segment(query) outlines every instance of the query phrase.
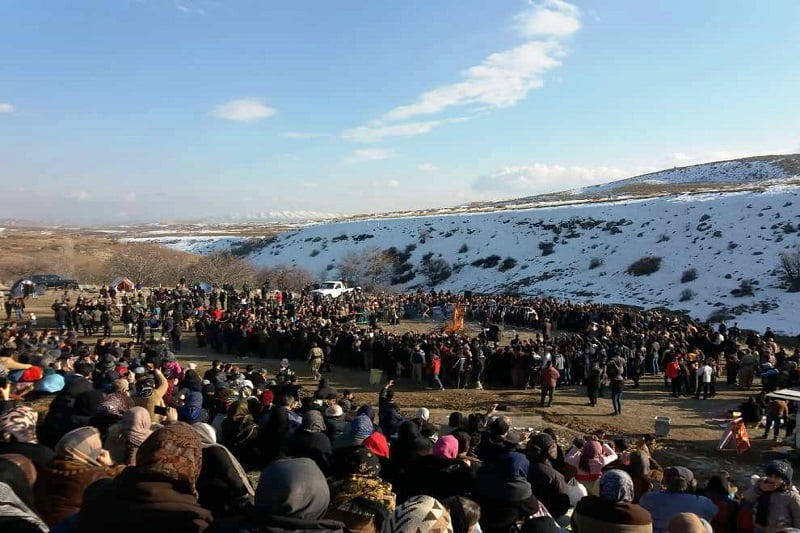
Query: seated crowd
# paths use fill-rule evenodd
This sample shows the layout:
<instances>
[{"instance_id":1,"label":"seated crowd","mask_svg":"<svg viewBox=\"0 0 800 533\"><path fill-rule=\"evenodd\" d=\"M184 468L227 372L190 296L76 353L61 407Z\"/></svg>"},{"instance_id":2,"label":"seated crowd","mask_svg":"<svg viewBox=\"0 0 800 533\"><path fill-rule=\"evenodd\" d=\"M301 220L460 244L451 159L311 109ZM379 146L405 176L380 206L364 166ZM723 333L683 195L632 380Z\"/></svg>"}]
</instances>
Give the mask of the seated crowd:
<instances>
[{"instance_id":1,"label":"seated crowd","mask_svg":"<svg viewBox=\"0 0 800 533\"><path fill-rule=\"evenodd\" d=\"M53 396L42 422L31 405L12 399L6 383L0 407L0 531L127 532L275 532L304 531L506 533L511 531L642 532L776 532L800 526L800 496L792 485L792 466L784 461L770 461L762 477L740 493L727 473L714 474L700 488L691 470L682 466L662 468L654 459L655 439L650 435L635 443L624 439L610 440L601 432L575 439L565 447L551 428L531 434L516 432L509 417L492 407L485 413L451 413L447 423L437 426L427 408L416 409L413 417L402 415L391 380L381 389L376 406L358 402L349 391L338 392L323 377L314 391L303 391L286 359L271 378L264 370L217 363L201 375L192 363L184 369L171 353L153 344L140 358L109 352L65 359L62 368L44 367L62 378L65 386ZM16 354L6 350L5 361L16 361Z\"/></svg>"}]
</instances>

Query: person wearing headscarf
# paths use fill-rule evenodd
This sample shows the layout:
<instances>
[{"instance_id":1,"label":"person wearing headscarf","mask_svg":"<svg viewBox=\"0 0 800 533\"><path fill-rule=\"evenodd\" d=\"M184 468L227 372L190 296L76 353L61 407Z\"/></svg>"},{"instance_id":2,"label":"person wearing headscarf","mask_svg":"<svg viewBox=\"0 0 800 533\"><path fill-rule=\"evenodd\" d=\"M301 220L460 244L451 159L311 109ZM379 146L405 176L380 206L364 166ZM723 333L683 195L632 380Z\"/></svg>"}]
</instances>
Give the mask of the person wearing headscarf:
<instances>
[{"instance_id":1,"label":"person wearing headscarf","mask_svg":"<svg viewBox=\"0 0 800 533\"><path fill-rule=\"evenodd\" d=\"M54 458L49 465L40 471L35 487L35 502L42 518L51 527L77 512L82 506L85 489L98 480L113 477L119 472L119 468L112 468L113 462L108 451L103 448L99 431L93 427L82 427L69 432L61 438L56 446Z\"/></svg>"},{"instance_id":2,"label":"person wearing headscarf","mask_svg":"<svg viewBox=\"0 0 800 533\"><path fill-rule=\"evenodd\" d=\"M212 514L198 503L196 485L201 468L202 456L202 445L199 437L189 424L174 422L155 431L146 439L137 452L136 465L127 467L116 479L97 482L87 490L84 503L77 518L77 530L81 533L93 533L99 531L112 531L116 533L172 533L176 532L197 533L205 531L212 520Z\"/></svg>"},{"instance_id":3,"label":"person wearing headscarf","mask_svg":"<svg viewBox=\"0 0 800 533\"><path fill-rule=\"evenodd\" d=\"M396 497L390 484L380 480L380 459L364 447L355 447L344 459L343 475L330 481L331 502L326 517L341 521L354 533L370 533L380 531L384 521L395 509Z\"/></svg>"},{"instance_id":4,"label":"person wearing headscarf","mask_svg":"<svg viewBox=\"0 0 800 533\"><path fill-rule=\"evenodd\" d=\"M653 529L653 522L650 513L639 505L632 502L634 495L634 486L631 477L625 472L621 470L609 470L602 475L599 482L599 496L589 495L581 499L576 506L572 516L572 528L575 533L593 533L599 531L617 531L625 533L651 533Z\"/></svg>"},{"instance_id":5,"label":"person wearing headscarf","mask_svg":"<svg viewBox=\"0 0 800 533\"><path fill-rule=\"evenodd\" d=\"M228 407L228 416L222 421L221 430L222 441L234 455L247 465L255 464L258 460L259 454L257 447L259 436L259 428L252 418L246 400L238 400Z\"/></svg>"},{"instance_id":6,"label":"person wearing headscarf","mask_svg":"<svg viewBox=\"0 0 800 533\"><path fill-rule=\"evenodd\" d=\"M532 492L531 486L527 480L530 464L527 458L522 453L508 451L486 463L478 470L472 492L473 496L481 506L481 528L484 533L506 533L519 520L539 512L540 504Z\"/></svg>"},{"instance_id":7,"label":"person wearing headscarf","mask_svg":"<svg viewBox=\"0 0 800 533\"><path fill-rule=\"evenodd\" d=\"M576 468L577 472L575 477L586 489L589 495L598 495L598 482L602 472L602 468L618 458L616 452L606 443L602 443L597 440L590 439L584 442L581 447L580 442L575 442L572 447L567 453L565 457L566 463Z\"/></svg>"},{"instance_id":8,"label":"person wearing headscarf","mask_svg":"<svg viewBox=\"0 0 800 533\"><path fill-rule=\"evenodd\" d=\"M135 406L124 413L121 421L110 428L104 446L108 450L115 463L130 466L135 465L137 452L142 443L150 436L152 423L148 411L142 407Z\"/></svg>"},{"instance_id":9,"label":"person wearing headscarf","mask_svg":"<svg viewBox=\"0 0 800 533\"><path fill-rule=\"evenodd\" d=\"M718 512L716 505L707 497L696 494L696 481L693 473L690 469L680 466L665 468L662 484L666 490L658 492L648 492L640 499L640 505L651 514L653 521L653 530L657 533L666 533L668 524L672 517L683 512L693 513L708 521L712 520Z\"/></svg>"},{"instance_id":10,"label":"person wearing headscarf","mask_svg":"<svg viewBox=\"0 0 800 533\"><path fill-rule=\"evenodd\" d=\"M287 455L294 457L307 457L313 460L324 474L329 472L331 457L333 452L331 442L325 433L325 422L322 413L316 410L312 410L305 413L300 427L289 440L287 447Z\"/></svg>"},{"instance_id":11,"label":"person wearing headscarf","mask_svg":"<svg viewBox=\"0 0 800 533\"><path fill-rule=\"evenodd\" d=\"M469 494L474 481L474 472L471 466L458 457L459 445L457 438L451 434L440 437L433 446L430 454L419 456L409 462L402 477L402 497L426 494L440 500L449 496Z\"/></svg>"},{"instance_id":12,"label":"person wearing headscarf","mask_svg":"<svg viewBox=\"0 0 800 533\"><path fill-rule=\"evenodd\" d=\"M105 398L104 392L100 390L95 389L82 393L76 397L71 415L72 423L71 429L91 425L90 420L96 415L101 404Z\"/></svg>"},{"instance_id":13,"label":"person wearing headscarf","mask_svg":"<svg viewBox=\"0 0 800 533\"><path fill-rule=\"evenodd\" d=\"M114 392L105 396L90 419L90 425L99 429L102 437L106 436L110 427L121 420L126 411L133 407L133 402L127 392Z\"/></svg>"},{"instance_id":14,"label":"person wearing headscarf","mask_svg":"<svg viewBox=\"0 0 800 533\"><path fill-rule=\"evenodd\" d=\"M201 392L192 390L187 393L183 405L177 409L178 413L178 420L190 424L201 423L199 422L207 423L209 420L209 415L206 409L203 408L203 396Z\"/></svg>"},{"instance_id":15,"label":"person wearing headscarf","mask_svg":"<svg viewBox=\"0 0 800 533\"><path fill-rule=\"evenodd\" d=\"M5 456L0 456L0 530L4 533L35 533L48 532L48 528L35 510L33 493L32 489L36 473L35 467L31 461L20 455L9 454ZM31 473L34 477L32 482Z\"/></svg>"},{"instance_id":16,"label":"person wearing headscarf","mask_svg":"<svg viewBox=\"0 0 800 533\"><path fill-rule=\"evenodd\" d=\"M423 533L454 533L448 508L436 499L426 495L420 495L408 499L396 508L394 512L384 523L382 533L404 533L408 532Z\"/></svg>"},{"instance_id":17,"label":"person wearing headscarf","mask_svg":"<svg viewBox=\"0 0 800 533\"><path fill-rule=\"evenodd\" d=\"M20 454L30 459L38 469L44 468L53 458L53 451L48 447L38 443L36 432L38 416L37 412L27 406L17 406L0 414L0 454L9 454L13 453Z\"/></svg>"},{"instance_id":18,"label":"person wearing headscarf","mask_svg":"<svg viewBox=\"0 0 800 533\"><path fill-rule=\"evenodd\" d=\"M196 423L191 428L199 435L202 445L202 465L197 482L198 501L200 505L211 511L216 521L222 517L231 515L244 509L253 504L254 489L243 467L228 449L216 442L216 433L212 427L205 423Z\"/></svg>"},{"instance_id":19,"label":"person wearing headscarf","mask_svg":"<svg viewBox=\"0 0 800 533\"><path fill-rule=\"evenodd\" d=\"M259 435L259 448L261 452L261 459L263 464L268 464L272 461L285 456L286 448L291 427L289 411L295 399L289 394L278 394L275 400L275 404L271 408L268 420L264 426L262 426Z\"/></svg>"},{"instance_id":20,"label":"person wearing headscarf","mask_svg":"<svg viewBox=\"0 0 800 533\"><path fill-rule=\"evenodd\" d=\"M282 458L272 462L261 474L252 509L240 516L214 524L208 533L283 533L313 531L319 533L344 533L345 525L339 521L323 518L330 504L330 492L325 477L314 462L307 458Z\"/></svg>"},{"instance_id":21,"label":"person wearing headscarf","mask_svg":"<svg viewBox=\"0 0 800 533\"><path fill-rule=\"evenodd\" d=\"M382 462L389 459L390 453L390 448L387 439L382 433L374 432L363 441L362 445L378 457Z\"/></svg>"},{"instance_id":22,"label":"person wearing headscarf","mask_svg":"<svg viewBox=\"0 0 800 533\"><path fill-rule=\"evenodd\" d=\"M632 501L637 504L640 501L641 497L652 489L652 483L650 479L650 466L649 455L646 451L637 449L632 451L628 454L624 463L618 468L630 474L634 484L634 497Z\"/></svg>"},{"instance_id":23,"label":"person wearing headscarf","mask_svg":"<svg viewBox=\"0 0 800 533\"><path fill-rule=\"evenodd\" d=\"M789 462L781 460L775 460L768 462L765 468L766 476L762 478L743 494L743 499L747 502L754 504L754 521L756 533L774 533L790 528L800 528L800 495L792 485L793 469Z\"/></svg>"},{"instance_id":24,"label":"person wearing headscarf","mask_svg":"<svg viewBox=\"0 0 800 533\"><path fill-rule=\"evenodd\" d=\"M461 496L451 496L440 501L449 510L453 533L473 533L477 529L480 518L480 506L474 501L468 498Z\"/></svg>"},{"instance_id":25,"label":"person wearing headscarf","mask_svg":"<svg viewBox=\"0 0 800 533\"><path fill-rule=\"evenodd\" d=\"M531 486L533 493L553 517L559 518L566 515L571 505L567 490L567 486L564 476L553 468L551 461L555 459L557 455L556 443L548 433L540 433L531 437L527 445L526 454L530 462L530 467L527 478Z\"/></svg>"},{"instance_id":26,"label":"person wearing headscarf","mask_svg":"<svg viewBox=\"0 0 800 533\"><path fill-rule=\"evenodd\" d=\"M736 533L738 524L739 504L732 496L732 492L728 474L725 472L719 472L712 475L706 485L702 490L702 494L711 500L717 506L718 510L717 515L712 519L711 524L715 533Z\"/></svg>"}]
</instances>

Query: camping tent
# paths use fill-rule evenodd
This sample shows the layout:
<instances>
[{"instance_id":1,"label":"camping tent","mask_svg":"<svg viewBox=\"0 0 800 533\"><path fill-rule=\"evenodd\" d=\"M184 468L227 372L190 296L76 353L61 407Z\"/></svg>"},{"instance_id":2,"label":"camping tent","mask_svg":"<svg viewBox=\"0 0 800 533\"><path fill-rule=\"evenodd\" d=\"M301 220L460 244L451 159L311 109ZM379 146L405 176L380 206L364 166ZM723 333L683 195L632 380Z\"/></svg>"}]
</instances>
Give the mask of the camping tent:
<instances>
[{"instance_id":1,"label":"camping tent","mask_svg":"<svg viewBox=\"0 0 800 533\"><path fill-rule=\"evenodd\" d=\"M131 292L135 290L135 285L129 278L125 277L115 277L110 284L110 287L114 287L116 290L124 292Z\"/></svg>"},{"instance_id":2,"label":"camping tent","mask_svg":"<svg viewBox=\"0 0 800 533\"><path fill-rule=\"evenodd\" d=\"M40 296L44 294L45 287L42 285L35 285L30 279L21 278L12 285L9 296L12 298L22 298L35 293Z\"/></svg>"}]
</instances>

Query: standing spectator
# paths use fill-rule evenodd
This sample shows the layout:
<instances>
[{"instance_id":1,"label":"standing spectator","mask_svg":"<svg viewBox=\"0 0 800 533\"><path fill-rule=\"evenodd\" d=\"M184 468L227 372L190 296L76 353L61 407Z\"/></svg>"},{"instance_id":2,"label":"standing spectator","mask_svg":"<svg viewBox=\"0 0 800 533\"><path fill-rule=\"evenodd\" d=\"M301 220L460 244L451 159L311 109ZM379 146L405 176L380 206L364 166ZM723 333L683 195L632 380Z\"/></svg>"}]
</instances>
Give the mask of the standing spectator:
<instances>
[{"instance_id":1,"label":"standing spectator","mask_svg":"<svg viewBox=\"0 0 800 533\"><path fill-rule=\"evenodd\" d=\"M771 398L766 408L766 423L763 437L765 440L768 436L770 429L774 427L774 440L778 440L781 422L784 417L788 416L788 406L786 401L775 398Z\"/></svg>"},{"instance_id":2,"label":"standing spectator","mask_svg":"<svg viewBox=\"0 0 800 533\"><path fill-rule=\"evenodd\" d=\"M540 406L544 407L546 397L548 400L546 406L551 407L553 400L554 390L560 377L559 371L553 366L551 362L547 362L545 367L540 374L540 384L542 388L541 393L541 399Z\"/></svg>"}]
</instances>

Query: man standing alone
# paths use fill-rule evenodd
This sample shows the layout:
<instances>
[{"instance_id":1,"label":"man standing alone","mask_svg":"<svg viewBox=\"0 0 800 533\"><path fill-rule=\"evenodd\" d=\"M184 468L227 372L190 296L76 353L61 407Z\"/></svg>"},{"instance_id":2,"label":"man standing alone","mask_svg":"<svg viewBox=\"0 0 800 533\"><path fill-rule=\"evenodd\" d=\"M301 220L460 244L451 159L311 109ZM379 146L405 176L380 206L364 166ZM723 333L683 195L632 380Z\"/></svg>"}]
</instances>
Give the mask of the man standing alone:
<instances>
[{"instance_id":1,"label":"man standing alone","mask_svg":"<svg viewBox=\"0 0 800 533\"><path fill-rule=\"evenodd\" d=\"M560 376L559 372L549 360L541 371L540 376L540 384L542 388L541 393L541 399L540 406L545 407L549 407L552 405L554 390ZM545 397L549 398L547 403L545 406Z\"/></svg>"}]
</instances>

